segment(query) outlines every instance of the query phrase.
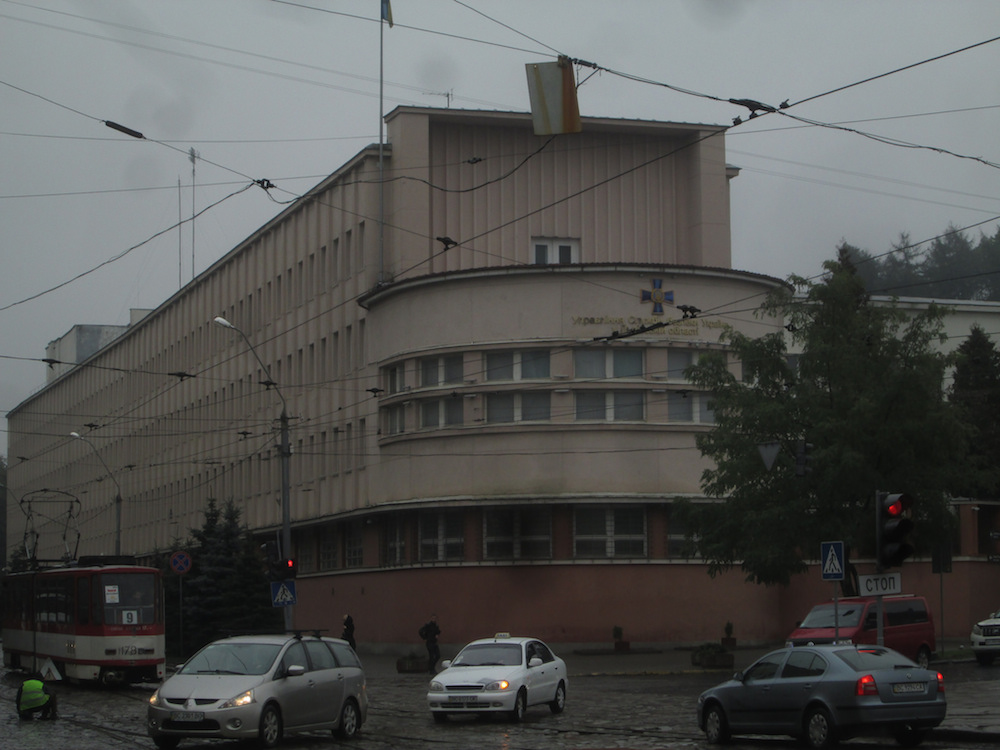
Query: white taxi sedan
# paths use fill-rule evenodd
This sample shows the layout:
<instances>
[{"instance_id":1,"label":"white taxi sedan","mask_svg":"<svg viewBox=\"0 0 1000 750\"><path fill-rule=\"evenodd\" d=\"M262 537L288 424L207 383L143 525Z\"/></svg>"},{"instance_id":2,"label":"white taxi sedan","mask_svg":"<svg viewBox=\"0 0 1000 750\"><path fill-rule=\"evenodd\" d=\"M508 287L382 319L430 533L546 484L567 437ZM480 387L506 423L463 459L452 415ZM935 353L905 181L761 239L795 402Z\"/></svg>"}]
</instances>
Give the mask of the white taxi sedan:
<instances>
[{"instance_id":1,"label":"white taxi sedan","mask_svg":"<svg viewBox=\"0 0 1000 750\"><path fill-rule=\"evenodd\" d=\"M540 640L528 637L514 637L499 632L494 638L477 640L465 646L454 660L443 662L444 670L436 675L430 683L427 701L435 721L444 721L449 714L490 713L506 714L512 722L521 722L529 705L547 704L553 714L562 712L565 706L568 678L564 661L553 654L550 648Z\"/></svg>"},{"instance_id":2,"label":"white taxi sedan","mask_svg":"<svg viewBox=\"0 0 1000 750\"><path fill-rule=\"evenodd\" d=\"M970 644L977 660L982 666L990 666L1000 651L1000 610L992 613L986 618L980 621L973 626L970 637Z\"/></svg>"}]
</instances>

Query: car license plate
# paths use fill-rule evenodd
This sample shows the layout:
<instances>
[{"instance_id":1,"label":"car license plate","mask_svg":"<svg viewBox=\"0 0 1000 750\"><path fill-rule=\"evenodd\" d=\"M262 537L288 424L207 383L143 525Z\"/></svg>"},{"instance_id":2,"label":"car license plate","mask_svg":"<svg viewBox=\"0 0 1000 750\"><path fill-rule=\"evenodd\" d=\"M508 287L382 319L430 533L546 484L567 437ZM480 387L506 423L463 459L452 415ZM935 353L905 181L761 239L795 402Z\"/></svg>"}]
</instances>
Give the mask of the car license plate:
<instances>
[{"instance_id":1,"label":"car license plate","mask_svg":"<svg viewBox=\"0 0 1000 750\"><path fill-rule=\"evenodd\" d=\"M893 685L893 692L897 694L908 693L918 693L926 691L926 683L897 683Z\"/></svg>"},{"instance_id":2,"label":"car license plate","mask_svg":"<svg viewBox=\"0 0 1000 750\"><path fill-rule=\"evenodd\" d=\"M204 720L204 712L173 712L171 715L171 720L178 722L200 722Z\"/></svg>"},{"instance_id":3,"label":"car license plate","mask_svg":"<svg viewBox=\"0 0 1000 750\"><path fill-rule=\"evenodd\" d=\"M454 695L449 695L447 700L451 703L474 703L476 700L476 696Z\"/></svg>"},{"instance_id":4,"label":"car license plate","mask_svg":"<svg viewBox=\"0 0 1000 750\"><path fill-rule=\"evenodd\" d=\"M1000 645L1000 638L987 638L985 641L985 645L992 646Z\"/></svg>"}]
</instances>

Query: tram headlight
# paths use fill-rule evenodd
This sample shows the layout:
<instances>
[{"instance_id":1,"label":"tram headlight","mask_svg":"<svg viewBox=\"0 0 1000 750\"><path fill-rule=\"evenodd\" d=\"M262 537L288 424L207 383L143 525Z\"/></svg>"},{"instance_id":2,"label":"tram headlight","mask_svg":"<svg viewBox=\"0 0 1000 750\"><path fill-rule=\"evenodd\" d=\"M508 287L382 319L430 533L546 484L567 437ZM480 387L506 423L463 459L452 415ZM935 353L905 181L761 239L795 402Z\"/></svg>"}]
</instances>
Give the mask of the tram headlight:
<instances>
[{"instance_id":1,"label":"tram headlight","mask_svg":"<svg viewBox=\"0 0 1000 750\"><path fill-rule=\"evenodd\" d=\"M249 690L222 703L220 708L229 708L245 706L255 702L253 690Z\"/></svg>"}]
</instances>

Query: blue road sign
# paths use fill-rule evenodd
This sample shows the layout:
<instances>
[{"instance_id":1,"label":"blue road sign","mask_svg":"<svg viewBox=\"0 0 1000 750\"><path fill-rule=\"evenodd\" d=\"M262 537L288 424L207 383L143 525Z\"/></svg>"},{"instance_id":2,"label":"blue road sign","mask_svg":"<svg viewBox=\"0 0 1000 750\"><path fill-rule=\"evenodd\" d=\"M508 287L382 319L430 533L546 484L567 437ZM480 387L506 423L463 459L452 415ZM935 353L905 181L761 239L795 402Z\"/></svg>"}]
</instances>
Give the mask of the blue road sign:
<instances>
[{"instance_id":1,"label":"blue road sign","mask_svg":"<svg viewBox=\"0 0 1000 750\"><path fill-rule=\"evenodd\" d=\"M825 581L842 581L844 578L844 545L842 541L821 542L821 551L822 579Z\"/></svg>"},{"instance_id":2,"label":"blue road sign","mask_svg":"<svg viewBox=\"0 0 1000 750\"><path fill-rule=\"evenodd\" d=\"M192 560L189 554L184 551L177 551L170 557L169 564L174 573L179 575L183 575L190 571L192 564Z\"/></svg>"},{"instance_id":3,"label":"blue road sign","mask_svg":"<svg viewBox=\"0 0 1000 750\"><path fill-rule=\"evenodd\" d=\"M296 604L296 592L294 580L270 581L272 606L277 607L290 606Z\"/></svg>"}]
</instances>

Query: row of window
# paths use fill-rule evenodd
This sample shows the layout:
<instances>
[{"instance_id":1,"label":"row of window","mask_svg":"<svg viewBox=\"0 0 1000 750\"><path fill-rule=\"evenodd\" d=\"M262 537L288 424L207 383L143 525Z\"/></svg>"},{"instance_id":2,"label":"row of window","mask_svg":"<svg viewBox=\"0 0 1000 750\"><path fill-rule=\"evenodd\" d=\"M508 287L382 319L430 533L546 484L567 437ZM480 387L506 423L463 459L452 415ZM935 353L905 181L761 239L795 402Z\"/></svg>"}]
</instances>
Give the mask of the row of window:
<instances>
[{"instance_id":1,"label":"row of window","mask_svg":"<svg viewBox=\"0 0 1000 750\"><path fill-rule=\"evenodd\" d=\"M489 508L482 513L481 539L470 540L465 510L425 511L414 514L397 514L383 517L377 530L379 565L389 567L405 565L468 561L470 550L481 550L481 559L490 561L532 561L553 559L555 534L552 509L546 507ZM607 559L644 559L651 553L646 509L642 507L579 506L573 509L570 529L573 558L584 560ZM356 520L298 532L296 542L299 570L304 573L374 566L375 560L365 558L365 530L373 528ZM681 558L689 554L682 529L674 522L667 537L666 555Z\"/></svg>"},{"instance_id":2,"label":"row of window","mask_svg":"<svg viewBox=\"0 0 1000 750\"><path fill-rule=\"evenodd\" d=\"M714 424L714 412L710 396L704 393L676 390L653 394L638 390L617 391L589 390L574 391L571 411L554 414L552 406L552 391L502 392L483 394L484 404L483 413L467 403L479 398L481 394L453 394L439 398L417 399L416 429L431 429L457 427L466 424L494 424L562 421L595 422L641 422L647 420L648 404L666 405L665 422ZM397 435L408 431L406 403L383 408L383 434Z\"/></svg>"},{"instance_id":3,"label":"row of window","mask_svg":"<svg viewBox=\"0 0 1000 750\"><path fill-rule=\"evenodd\" d=\"M480 379L490 382L552 379L551 364L553 353L548 349L524 349L490 351L468 357L460 353L418 359L414 374L418 387L426 388L474 382ZM683 379L686 369L696 362L696 352L690 348L674 347L667 349L667 372L647 373L644 367L644 349L635 348L587 347L572 350L572 373L555 379L599 380L610 378L634 378ZM382 368L383 389L390 395L408 390L405 362Z\"/></svg>"},{"instance_id":4,"label":"row of window","mask_svg":"<svg viewBox=\"0 0 1000 750\"><path fill-rule=\"evenodd\" d=\"M571 389L568 382L554 390L574 393L572 413L553 414L551 390L479 393L460 393L456 390L447 396L417 400L417 413L407 422L406 404L397 403L382 409L382 434L395 435L411 429L432 429L470 424L562 421L568 419L591 422L644 421L648 419L647 406L666 402L666 416L660 411L655 418L672 422L715 423L709 395L676 388L659 390L660 396L640 390L591 390ZM491 351L467 355L459 353L418 359L412 375L421 389L472 383L480 378L489 383L532 381L590 381L612 379L643 379L653 374L645 372L643 348L587 347L561 353L572 363L573 375L552 377L552 351L545 348ZM673 347L666 349L668 377L680 379L696 359L696 353L690 348ZM388 395L408 392L406 362L383 368L383 382ZM467 408L463 399L477 399L481 394L485 403ZM470 373L469 363L477 369Z\"/></svg>"}]
</instances>

